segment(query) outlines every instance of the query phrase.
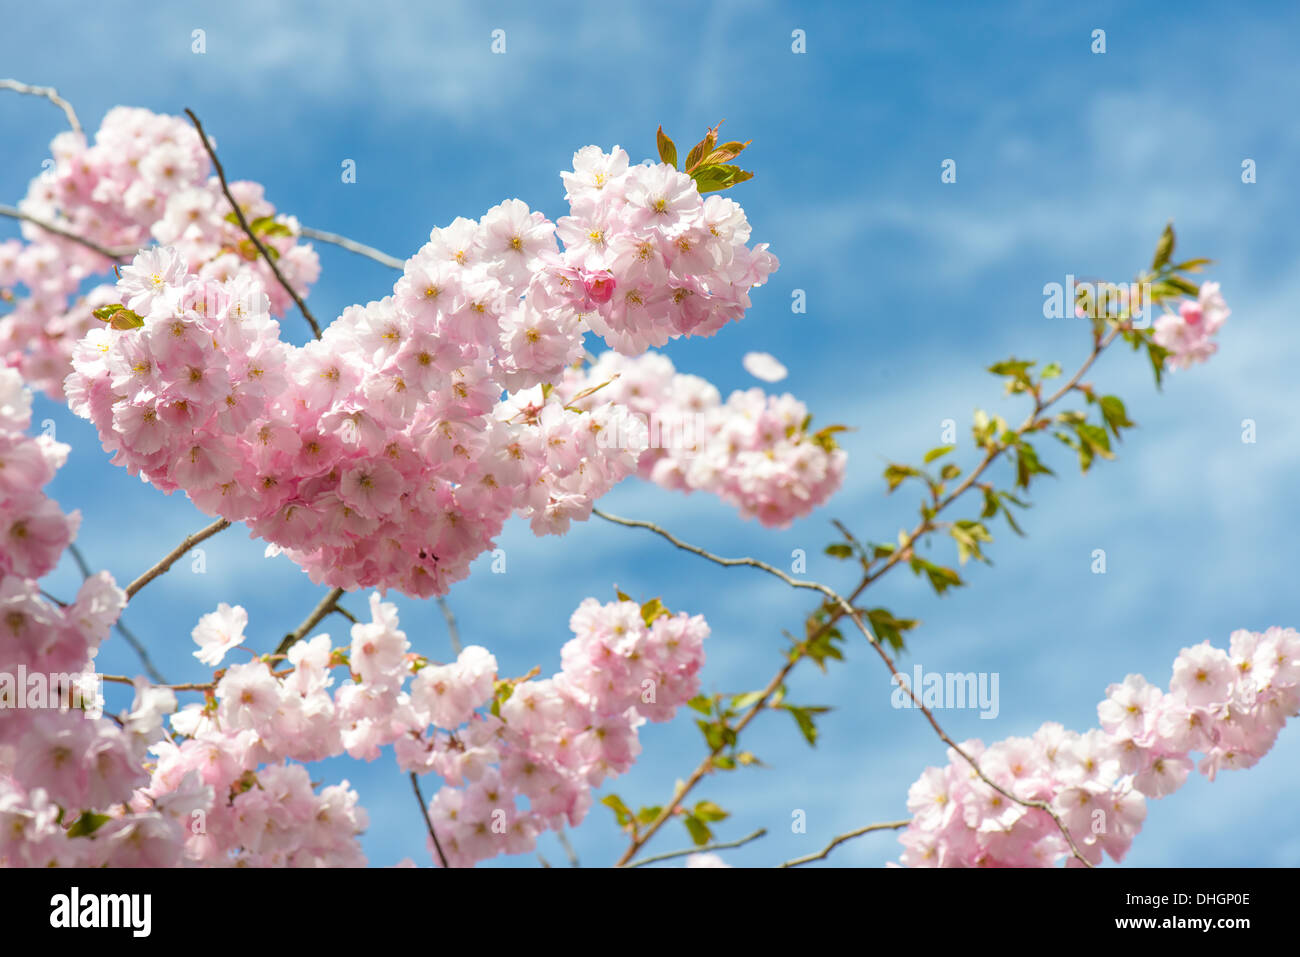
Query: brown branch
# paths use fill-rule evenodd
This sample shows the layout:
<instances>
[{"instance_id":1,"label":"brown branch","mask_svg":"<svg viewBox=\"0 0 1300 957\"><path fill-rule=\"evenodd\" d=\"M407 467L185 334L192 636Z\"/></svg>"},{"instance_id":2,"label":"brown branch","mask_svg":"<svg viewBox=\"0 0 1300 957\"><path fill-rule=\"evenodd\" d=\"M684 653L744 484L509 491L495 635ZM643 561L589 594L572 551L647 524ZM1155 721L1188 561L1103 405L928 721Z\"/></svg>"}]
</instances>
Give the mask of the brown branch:
<instances>
[{"instance_id":1,"label":"brown branch","mask_svg":"<svg viewBox=\"0 0 1300 957\"><path fill-rule=\"evenodd\" d=\"M353 253L364 256L391 268L403 271L405 263L399 259L370 246L337 234L305 226L301 226L298 233L304 237L339 246Z\"/></svg>"},{"instance_id":2,"label":"brown branch","mask_svg":"<svg viewBox=\"0 0 1300 957\"><path fill-rule=\"evenodd\" d=\"M627 866L634 856L662 827L676 812L687 795L713 768L712 762L726 744L721 744L705 757L684 783L679 784L673 798L643 832L634 836L625 851L615 864L616 867ZM767 705L771 698L782 685L790 672L804 656L800 654L790 658L776 674L732 730L737 737Z\"/></svg>"},{"instance_id":3,"label":"brown branch","mask_svg":"<svg viewBox=\"0 0 1300 957\"><path fill-rule=\"evenodd\" d=\"M966 761L978 777L991 788L1010 800L1026 808L1041 810L1048 814L1064 837L1074 857L1087 867L1094 866L1080 852L1063 820L1047 802L1021 799L995 782L986 775L977 762L952 740L939 724L933 713L921 700L898 671L893 661L877 641L872 646L890 670L891 674L925 716L939 738Z\"/></svg>"},{"instance_id":4,"label":"brown branch","mask_svg":"<svg viewBox=\"0 0 1300 957\"><path fill-rule=\"evenodd\" d=\"M742 846L765 836L768 831L764 828L760 828L751 834L738 840L729 842L711 843L702 846L656 855L619 866L633 868L693 854L736 848Z\"/></svg>"},{"instance_id":5,"label":"brown branch","mask_svg":"<svg viewBox=\"0 0 1300 957\"><path fill-rule=\"evenodd\" d=\"M50 223L32 216L16 208L0 204L0 215L5 216L32 224L45 231L77 243L114 262L124 264L130 262L132 256L137 250L133 248L112 249Z\"/></svg>"},{"instance_id":6,"label":"brown branch","mask_svg":"<svg viewBox=\"0 0 1300 957\"><path fill-rule=\"evenodd\" d=\"M228 519L221 519L189 536L160 561L133 581L126 589L128 601L132 598L146 585L169 570L172 565L194 546L220 532L231 525Z\"/></svg>"},{"instance_id":7,"label":"brown branch","mask_svg":"<svg viewBox=\"0 0 1300 957\"><path fill-rule=\"evenodd\" d=\"M411 771L410 779L421 809L422 814L439 859L443 868L448 869L449 865L436 834L435 828L429 815L427 806L422 795L417 774Z\"/></svg>"},{"instance_id":8,"label":"brown branch","mask_svg":"<svg viewBox=\"0 0 1300 957\"><path fill-rule=\"evenodd\" d=\"M115 627L139 657L142 665L152 681L156 684L165 684L166 680L155 666L143 643L134 634L120 618L115 623ZM92 573L91 568L75 542L70 542L68 548L84 579L89 579Z\"/></svg>"},{"instance_id":9,"label":"brown branch","mask_svg":"<svg viewBox=\"0 0 1300 957\"><path fill-rule=\"evenodd\" d=\"M866 575L864 582L868 585L881 577L906 557L910 557L915 541L935 528L934 518L971 488L979 478L1013 443L999 443L987 450L984 457L972 472L950 493L936 504L932 517L919 523L879 569ZM1121 327L1117 326L1103 338L1094 342L1093 350L1075 374L1055 393L1045 400L1035 397L1034 410L1013 433L1017 439L1032 429L1039 420L1039 415L1057 402L1074 388L1103 351L1109 346L1120 332Z\"/></svg>"},{"instance_id":10,"label":"brown branch","mask_svg":"<svg viewBox=\"0 0 1300 957\"><path fill-rule=\"evenodd\" d=\"M868 833L885 830L896 830L906 827L911 823L911 819L892 822L872 824L835 837L821 852L790 860L778 865L779 868L791 868L826 858L834 848L848 841Z\"/></svg>"},{"instance_id":11,"label":"brown branch","mask_svg":"<svg viewBox=\"0 0 1300 957\"><path fill-rule=\"evenodd\" d=\"M232 195L222 166L199 120L192 110L186 108L185 112L189 117L195 128L205 149L214 165L226 198L231 205L241 227L267 263L275 277L297 305L318 340L322 336L321 328L301 297L283 276L267 248L251 228L241 208Z\"/></svg>"},{"instance_id":12,"label":"brown branch","mask_svg":"<svg viewBox=\"0 0 1300 957\"><path fill-rule=\"evenodd\" d=\"M847 601L831 588L819 582L795 579L772 565L750 557L728 558L715 555L698 546L685 542L653 522L618 517L593 507L592 512L606 521L630 527L644 528L658 534L680 549L705 558L715 563L726 567L745 566L757 568L780 579L791 587L817 591L837 606L841 613L854 619L859 628L874 642L874 638L866 627L857 617L857 613Z\"/></svg>"},{"instance_id":13,"label":"brown branch","mask_svg":"<svg viewBox=\"0 0 1300 957\"><path fill-rule=\"evenodd\" d=\"M333 611L338 611L355 622L355 617L339 609L336 603L344 593L344 588L335 588L324 597L295 631L287 633L275 650L274 655L285 655L291 646L302 638L323 619Z\"/></svg>"},{"instance_id":14,"label":"brown branch","mask_svg":"<svg viewBox=\"0 0 1300 957\"><path fill-rule=\"evenodd\" d=\"M437 602L446 622L449 634L450 643L455 656L459 658L462 648L456 618L442 595L437 596Z\"/></svg>"},{"instance_id":15,"label":"brown branch","mask_svg":"<svg viewBox=\"0 0 1300 957\"><path fill-rule=\"evenodd\" d=\"M45 98L63 111L72 130L77 133L85 135L83 129L75 111L70 103L59 95L55 88L30 85L14 79L0 79L0 89L7 89L23 95L31 95Z\"/></svg>"}]
</instances>

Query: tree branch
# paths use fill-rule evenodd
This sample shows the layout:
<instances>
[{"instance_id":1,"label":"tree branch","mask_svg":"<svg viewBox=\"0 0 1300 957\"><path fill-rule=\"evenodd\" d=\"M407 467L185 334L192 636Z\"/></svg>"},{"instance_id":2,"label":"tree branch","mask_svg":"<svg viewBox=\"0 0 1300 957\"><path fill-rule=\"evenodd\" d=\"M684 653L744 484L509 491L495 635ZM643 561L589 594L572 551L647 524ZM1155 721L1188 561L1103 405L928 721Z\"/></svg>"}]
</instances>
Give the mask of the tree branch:
<instances>
[{"instance_id":1,"label":"tree branch","mask_svg":"<svg viewBox=\"0 0 1300 957\"><path fill-rule=\"evenodd\" d=\"M436 597L438 605L441 610L447 625L451 647L455 656L459 658L462 648L456 619L444 597L440 595Z\"/></svg>"},{"instance_id":2,"label":"tree branch","mask_svg":"<svg viewBox=\"0 0 1300 957\"><path fill-rule=\"evenodd\" d=\"M156 564L132 582L126 589L128 601L146 585L169 570L172 565L194 546L220 532L231 525L228 519L221 519L188 537Z\"/></svg>"},{"instance_id":3,"label":"tree branch","mask_svg":"<svg viewBox=\"0 0 1300 957\"><path fill-rule=\"evenodd\" d=\"M297 305L318 340L321 336L321 328L297 291L290 285L281 272L264 244L251 228L242 210L231 193L223 168L196 115L187 107L185 111L193 124L217 172L223 191L235 214L241 227L267 263L275 277Z\"/></svg>"},{"instance_id":4,"label":"tree branch","mask_svg":"<svg viewBox=\"0 0 1300 957\"><path fill-rule=\"evenodd\" d=\"M45 231L77 243L116 263L123 264L130 262L131 257L138 250L131 248L112 249L73 233L7 205L0 205L0 215L30 223Z\"/></svg>"},{"instance_id":5,"label":"tree branch","mask_svg":"<svg viewBox=\"0 0 1300 957\"><path fill-rule=\"evenodd\" d=\"M298 233L307 238L336 245L356 254L364 256L391 268L399 270L404 270L404 261L370 246L337 234L305 226L301 226Z\"/></svg>"},{"instance_id":6,"label":"tree branch","mask_svg":"<svg viewBox=\"0 0 1300 957\"><path fill-rule=\"evenodd\" d=\"M791 860L778 865L779 868L791 868L826 858L834 848L841 844L865 834L883 830L896 830L906 827L911 823L911 819L892 822L872 824L835 837L823 850L816 854L809 855Z\"/></svg>"},{"instance_id":7,"label":"tree branch","mask_svg":"<svg viewBox=\"0 0 1300 957\"><path fill-rule=\"evenodd\" d=\"M295 631L286 634L274 652L275 655L285 655L291 646L302 638L323 619L333 611L338 611L355 622L355 617L341 611L335 603L344 595L344 588L335 588L324 597Z\"/></svg>"},{"instance_id":8,"label":"tree branch","mask_svg":"<svg viewBox=\"0 0 1300 957\"><path fill-rule=\"evenodd\" d=\"M732 842L711 843L703 846L656 855L621 865L622 867L633 868L693 854L736 848L744 845L765 836L767 832L766 828L761 828L746 837Z\"/></svg>"},{"instance_id":9,"label":"tree branch","mask_svg":"<svg viewBox=\"0 0 1300 957\"><path fill-rule=\"evenodd\" d=\"M60 96L55 88L30 85L13 79L0 79L0 89L7 89L20 94L36 96L45 98L63 111L72 130L77 133L85 135L83 129L75 111L69 102Z\"/></svg>"},{"instance_id":10,"label":"tree branch","mask_svg":"<svg viewBox=\"0 0 1300 957\"><path fill-rule=\"evenodd\" d=\"M593 514L613 523L650 530L664 538L680 549L705 558L724 567L747 566L757 568L777 577L793 588L817 591L836 604L842 613L854 619L855 623L874 644L876 639L860 620L849 602L828 586L818 582L795 579L771 565L751 557L735 558L726 558L715 555L699 547L683 541L656 524L640 520L622 518L593 508Z\"/></svg>"},{"instance_id":11,"label":"tree branch","mask_svg":"<svg viewBox=\"0 0 1300 957\"><path fill-rule=\"evenodd\" d=\"M166 680L155 667L144 645L127 627L120 617L114 626L136 653L150 678L156 684L165 684ZM89 565L75 542L70 542L68 548L84 579L88 579L92 573Z\"/></svg>"},{"instance_id":12,"label":"tree branch","mask_svg":"<svg viewBox=\"0 0 1300 957\"><path fill-rule=\"evenodd\" d=\"M418 801L425 822L439 859L443 868L448 869L449 865L439 841L433 824L428 812L427 806L422 795L416 772L410 772L410 779Z\"/></svg>"}]
</instances>

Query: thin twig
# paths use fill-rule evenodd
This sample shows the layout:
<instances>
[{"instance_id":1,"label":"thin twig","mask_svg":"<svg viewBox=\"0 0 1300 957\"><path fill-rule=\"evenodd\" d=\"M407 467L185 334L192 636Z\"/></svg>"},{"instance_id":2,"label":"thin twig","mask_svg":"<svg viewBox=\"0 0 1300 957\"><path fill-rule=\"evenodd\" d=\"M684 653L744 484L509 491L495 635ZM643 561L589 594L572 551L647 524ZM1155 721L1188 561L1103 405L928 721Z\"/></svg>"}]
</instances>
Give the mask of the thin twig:
<instances>
[{"instance_id":1,"label":"thin twig","mask_svg":"<svg viewBox=\"0 0 1300 957\"><path fill-rule=\"evenodd\" d=\"M615 864L616 868L627 865L638 851L651 839L676 812L685 798L704 777L713 770L713 759L725 748L725 743L720 741L700 763L685 782L680 783L673 797L646 829L631 840L628 847ZM783 684L786 678L804 655L790 657L762 691L759 697L732 729L735 739L761 711L765 710L770 699Z\"/></svg>"},{"instance_id":2,"label":"thin twig","mask_svg":"<svg viewBox=\"0 0 1300 957\"><path fill-rule=\"evenodd\" d=\"M870 641L875 642L875 638L857 617L857 613L846 599L829 587L819 582L795 579L772 565L750 557L734 558L721 557L684 541L652 522L618 517L593 507L592 512L606 521L627 526L647 529L663 537L679 549L698 555L720 565L728 567L745 566L757 568L779 578L791 587L817 591L834 603L846 615L854 619L859 628L867 634Z\"/></svg>"},{"instance_id":3,"label":"thin twig","mask_svg":"<svg viewBox=\"0 0 1300 957\"><path fill-rule=\"evenodd\" d=\"M410 772L410 779L418 801L429 833L442 866L445 869L450 868L437 836L419 785L418 776L415 772Z\"/></svg>"},{"instance_id":4,"label":"thin twig","mask_svg":"<svg viewBox=\"0 0 1300 957\"><path fill-rule=\"evenodd\" d=\"M462 648L456 619L444 597L439 595L437 601L447 625L451 647L454 655L459 658Z\"/></svg>"},{"instance_id":5,"label":"thin twig","mask_svg":"<svg viewBox=\"0 0 1300 957\"><path fill-rule=\"evenodd\" d=\"M223 168L199 120L192 110L186 108L185 112L195 127L200 139L216 170L224 193L236 216L240 226L266 262L277 280L295 302L318 340L322 335L320 326L297 291L291 286L280 271L267 248L251 228L242 210L231 193Z\"/></svg>"},{"instance_id":6,"label":"thin twig","mask_svg":"<svg viewBox=\"0 0 1300 957\"><path fill-rule=\"evenodd\" d=\"M323 619L333 611L337 610L336 602L345 593L343 588L335 588L324 597L295 631L286 634L274 652L275 655L285 655L291 646L302 638Z\"/></svg>"},{"instance_id":7,"label":"thin twig","mask_svg":"<svg viewBox=\"0 0 1300 957\"><path fill-rule=\"evenodd\" d=\"M160 561L132 582L126 589L128 601L146 585L169 570L171 566L197 544L209 538L230 526L230 520L221 519L189 536Z\"/></svg>"},{"instance_id":8,"label":"thin twig","mask_svg":"<svg viewBox=\"0 0 1300 957\"><path fill-rule=\"evenodd\" d=\"M124 247L117 249L108 248L94 241L78 235L46 221L32 216L16 208L6 205L0 205L0 215L27 222L53 234L77 243L114 262L124 264L129 262L137 249Z\"/></svg>"},{"instance_id":9,"label":"thin twig","mask_svg":"<svg viewBox=\"0 0 1300 957\"><path fill-rule=\"evenodd\" d=\"M577 868L581 866L576 852L563 830L556 831L558 840L565 852L569 863L571 867Z\"/></svg>"},{"instance_id":10,"label":"thin twig","mask_svg":"<svg viewBox=\"0 0 1300 957\"><path fill-rule=\"evenodd\" d=\"M45 98L63 111L72 130L77 133L83 134L83 129L75 111L70 103L59 95L55 88L30 85L14 79L0 79L0 89L7 89L23 95L31 95Z\"/></svg>"},{"instance_id":11,"label":"thin twig","mask_svg":"<svg viewBox=\"0 0 1300 957\"><path fill-rule=\"evenodd\" d=\"M298 233L305 237L336 245L356 254L364 256L391 268L403 270L405 265L403 261L397 258L370 246L337 234L305 226L301 226Z\"/></svg>"},{"instance_id":12,"label":"thin twig","mask_svg":"<svg viewBox=\"0 0 1300 957\"><path fill-rule=\"evenodd\" d=\"M886 830L896 830L906 827L911 823L911 819L892 822L872 824L835 837L821 852L790 860L778 865L779 868L791 868L826 858L835 847L855 838L872 832Z\"/></svg>"},{"instance_id":13,"label":"thin twig","mask_svg":"<svg viewBox=\"0 0 1300 957\"><path fill-rule=\"evenodd\" d=\"M215 689L217 682L171 684L157 683L157 687L162 687L174 691L197 691L207 692ZM109 674L99 674L98 677L105 681L119 684L134 685L135 679L126 676Z\"/></svg>"},{"instance_id":14,"label":"thin twig","mask_svg":"<svg viewBox=\"0 0 1300 957\"><path fill-rule=\"evenodd\" d=\"M136 653L150 678L156 684L165 684L166 680L160 673L152 661L145 646L130 630L120 618L114 625L119 632ZM84 579L90 578L92 572L88 563L76 543L71 542L68 548Z\"/></svg>"},{"instance_id":15,"label":"thin twig","mask_svg":"<svg viewBox=\"0 0 1300 957\"><path fill-rule=\"evenodd\" d=\"M893 660L862 621L851 602L870 582L864 581L848 600L821 583L795 580L767 564L750 558L725 559L685 542L653 523L614 517L592 509L602 517L620 524L645 528L657 533L679 548L725 566L746 565L759 568L778 577L795 587L816 590L829 597L858 628L929 722L942 741L965 760L983 782L1005 797L1024 807L1042 810L1051 817L1069 845L1072 854L1086 866L1092 866L1079 850L1060 816L1046 802L1023 800L987 777L977 762L954 742L941 727L930 710L907 684L897 670ZM711 761L721 748L712 751L643 834L634 839L616 865L621 867L655 833L676 809L689 791L711 770ZM766 704L796 663L805 656L801 654L789 659L733 730L737 736ZM801 647L806 648L813 641L811 636ZM818 635L830 625L829 621L822 625Z\"/></svg>"},{"instance_id":16,"label":"thin twig","mask_svg":"<svg viewBox=\"0 0 1300 957\"><path fill-rule=\"evenodd\" d=\"M746 837L736 841L707 844L703 846L656 855L621 865L622 867L633 868L680 857L695 854L735 848L739 847L765 836L767 832L766 828L761 828Z\"/></svg>"}]
</instances>

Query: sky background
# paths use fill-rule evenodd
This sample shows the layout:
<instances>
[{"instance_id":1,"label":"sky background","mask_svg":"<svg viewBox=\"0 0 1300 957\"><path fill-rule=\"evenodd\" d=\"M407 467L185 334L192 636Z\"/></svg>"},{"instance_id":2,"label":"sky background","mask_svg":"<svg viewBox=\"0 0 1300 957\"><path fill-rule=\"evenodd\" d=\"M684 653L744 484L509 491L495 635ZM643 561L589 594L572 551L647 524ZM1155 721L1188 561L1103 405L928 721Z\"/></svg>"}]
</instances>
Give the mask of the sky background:
<instances>
[{"instance_id":1,"label":"sky background","mask_svg":"<svg viewBox=\"0 0 1300 957\"><path fill-rule=\"evenodd\" d=\"M417 3L25 4L4 0L0 75L60 88L90 131L114 104L199 113L231 177L259 180L278 209L406 258L438 227L517 195L553 219L567 212L559 172L582 145L624 146L635 160L651 156L659 123L685 148L724 117L723 138L754 139L743 159L757 177L731 192L782 264L744 319L706 340L677 340L666 350L678 367L729 390L757 385L740 366L748 350L773 352L791 371L779 386L806 401L820 424L845 423L846 486L824 507L786 531L766 530L710 496L673 494L634 480L612 491L602 508L659 523L717 554L754 556L788 568L795 548L808 552L807 575L848 590L853 570L821 554L837 517L862 537L886 541L914 523L914 494L885 495L880 469L939 445L942 420L958 420L960 465L976 461L967 426L976 406L1019 420L1026 412L982 368L1013 353L1076 368L1089 346L1084 323L1043 318L1043 286L1071 274L1126 279L1146 264L1165 221L1175 220L1181 257L1209 256L1232 311L1213 361L1154 386L1145 359L1116 351L1088 378L1124 399L1138 426L1112 461L1082 477L1065 448L1044 449L1059 478L1037 484L1022 540L994 524L993 568L970 568L969 586L939 599L903 569L879 582L868 602L923 620L899 666L1000 674L1000 714L938 713L955 740L1030 734L1045 720L1086 731L1107 685L1135 671L1164 686L1178 650L1207 638L1224 647L1233 629L1300 625L1295 574L1300 525L1293 502L1300 430L1295 372L1300 130L1280 107L1300 99L1299 12L1279 4L1093 4L1087 13L1055 4L708 4ZM645 532L592 521L563 538L537 539L516 519L500 537L508 572L494 576L487 557L449 595L464 641L489 647L506 675L557 670L570 612L585 596L653 598L711 621L703 689L738 693L762 686L778 668L782 629L799 629L810 600L753 569L718 569ZM766 865L821 849L836 833L905 816L906 789L927 765L944 764L944 748L918 712L891 708L889 675L862 640L851 640L827 676L806 665L790 681L791 702L834 705L810 750L787 715L766 714L745 736L768 767L715 776L696 791L734 812L715 831L725 841L766 826L768 837L726 854L734 865ZM1300 734L1293 722L1261 765L1155 800L1125 865L1299 865L1295 801ZM207 542L205 575L182 563L134 599L125 616L171 682L203 680L189 631L223 600L248 608L250 641L268 651L324 594L285 558L267 559L241 526ZM85 516L78 542L92 564L127 582L210 519L109 466L91 426L44 399L35 409L74 450L50 493ZM428 861L422 822L406 779L389 754L370 764L338 759L312 771L316 780L350 779L371 816L363 847L374 865ZM630 774L603 787L634 805L663 803L705 752L688 712L642 730L643 756ZM42 101L0 93L0 203L19 200L64 122ZM321 319L389 292L395 272L320 243L323 273L309 300ZM437 660L450 657L446 628L435 603L397 599L413 647ZM610 813L598 805L571 838L584 864L609 864L623 850ZM899 856L895 835L881 832L837 848L829 865L878 866ZM115 637L97 659L105 673L139 673L131 648ZM650 844L652 853L688 847L686 831L674 823ZM56 594L72 594L79 575L67 561L45 583ZM306 325L293 313L281 322L287 338L306 341ZM551 835L538 848L555 865L565 858ZM346 623L335 616L320 627L344 642ZM943 160L957 161L957 183L940 183ZM1090 572L1095 548L1106 549L1107 574ZM191 52L192 30L206 30L206 54ZM791 313L793 290L806 291L807 314ZM1092 30L1106 30L1106 53L1091 53ZM935 540L932 557L951 563L951 543ZM341 183L343 160L356 160L357 182ZM807 53L792 53L792 30L805 30ZM1240 181L1245 158L1257 163L1257 183ZM1242 443L1242 420L1255 420L1258 441ZM505 30L506 53L491 53L493 29ZM791 833L794 811L806 812L807 833ZM490 863L537 867L530 855Z\"/></svg>"}]
</instances>

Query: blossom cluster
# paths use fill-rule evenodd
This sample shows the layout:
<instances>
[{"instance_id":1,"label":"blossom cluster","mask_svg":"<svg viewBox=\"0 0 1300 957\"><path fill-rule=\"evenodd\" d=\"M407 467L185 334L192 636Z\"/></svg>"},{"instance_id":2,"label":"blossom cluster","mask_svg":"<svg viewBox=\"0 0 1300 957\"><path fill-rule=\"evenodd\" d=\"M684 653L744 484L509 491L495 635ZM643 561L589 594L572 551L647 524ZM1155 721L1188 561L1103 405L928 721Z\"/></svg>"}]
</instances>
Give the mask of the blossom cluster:
<instances>
[{"instance_id":1,"label":"blossom cluster","mask_svg":"<svg viewBox=\"0 0 1300 957\"><path fill-rule=\"evenodd\" d=\"M758 388L734 392L724 403L716 387L696 376L678 373L667 356L653 352L631 359L608 351L584 371L570 370L558 389L577 408L610 408L619 424L646 434L648 446L638 459L638 475L671 490L711 492L767 526L785 527L829 498L842 484L847 455L834 444L831 431L809 432L810 415L805 405L791 395L768 395Z\"/></svg>"},{"instance_id":2,"label":"blossom cluster","mask_svg":"<svg viewBox=\"0 0 1300 957\"><path fill-rule=\"evenodd\" d=\"M1182 651L1175 661L1168 692L1135 675L1109 687L1098 709L1100 728L1080 734L1047 722L1030 738L1009 738L985 748L977 739L960 745L987 777L1021 801L1047 802L1058 815L1080 853L1095 866L1105 854L1120 862L1146 818L1146 798L1160 798L1180 788L1196 766L1211 781L1219 771L1251 767L1270 750L1287 719L1300 713L1300 632L1275 627L1262 632L1234 631L1227 651L1205 642ZM908 791L908 807L914 818L901 836L903 866L1054 866L1071 848L1049 814L1009 799L981 780L962 757L950 749L946 768L929 767ZM1198 766L1191 755L1202 755Z\"/></svg>"},{"instance_id":3,"label":"blossom cluster","mask_svg":"<svg viewBox=\"0 0 1300 957\"><path fill-rule=\"evenodd\" d=\"M33 181L19 209L25 214L111 250L140 248L153 240L175 246L198 276L215 279L256 277L267 287L273 311L280 315L292 303L238 223L216 177L210 175L210 160L196 131L183 119L136 108L118 107L108 111L91 145L82 133L67 131L54 138L48 168ZM113 262L86 246L25 221L21 229L26 240L0 241L0 297L15 299L15 308L0 320L0 363L19 368L26 382L59 399L74 343L97 324L92 310L117 301L111 283L84 289L85 280L108 271ZM256 182L233 182L230 189L240 207L274 257L283 276L302 295L319 274L319 263L313 247L297 242L298 223L292 216L278 215ZM28 294L18 298L13 291L21 284Z\"/></svg>"},{"instance_id":4,"label":"blossom cluster","mask_svg":"<svg viewBox=\"0 0 1300 957\"><path fill-rule=\"evenodd\" d=\"M748 290L764 283L778 263L765 244L747 247L751 229L740 205L718 194L703 199L691 177L664 163L629 166L628 154L617 146L608 154L591 145L574 154L574 171L563 174L571 213L556 222L556 233L565 246L563 269L546 271L538 278L550 298L561 298L571 282L582 280L588 300L587 325L613 349L632 356L681 336L712 335L726 323L741 318L750 305Z\"/></svg>"},{"instance_id":5,"label":"blossom cluster","mask_svg":"<svg viewBox=\"0 0 1300 957\"><path fill-rule=\"evenodd\" d=\"M1181 300L1178 313L1165 313L1153 323L1153 342L1170 352L1166 363L1174 368L1184 368L1205 361L1217 351L1218 346L1212 339L1231 313L1220 291L1218 282L1207 282L1200 285L1197 301Z\"/></svg>"},{"instance_id":6,"label":"blossom cluster","mask_svg":"<svg viewBox=\"0 0 1300 957\"><path fill-rule=\"evenodd\" d=\"M515 198L499 204L477 221L462 218L431 232L429 242L407 261L390 297L345 310L319 340L300 348L283 343L262 283L252 274L217 275L169 245L142 250L123 271L114 293L126 324L90 330L76 346L65 390L72 410L94 422L114 461L165 491L184 490L203 510L240 522L302 566L315 581L344 588L379 587L422 597L444 593L492 543L512 512L527 518L537 534L564 533L571 521L588 519L594 500L635 470L646 439L635 429L609 427L620 411L605 400L585 409L564 404L548 387L585 354L583 335L594 330L619 348L641 349L674 336L708 334L745 312L749 289L765 280L776 262L762 245L750 249L743 213L731 200L701 197L691 178L665 165L628 167L626 152L586 148L575 155L575 173L565 174L572 214L553 224ZM768 522L786 522L817 504L838 486L844 459L803 440L804 407L792 398L768 399L756 391L733 397L710 430L719 452L702 458L694 487L708 487Z\"/></svg>"},{"instance_id":7,"label":"blossom cluster","mask_svg":"<svg viewBox=\"0 0 1300 957\"><path fill-rule=\"evenodd\" d=\"M344 753L361 760L374 760L390 744L399 765L408 772L438 774L446 783L433 798L428 810L450 866L467 866L494 855L531 851L538 832L579 824L591 804L590 789L629 768L639 751L637 727L647 720L664 721L697 691L707 625L701 616L670 615L659 606L584 601L571 618L575 637L562 649L562 671L547 680L498 680L496 659L482 646L466 646L452 664L438 664L412 652L392 605L371 594L371 621L353 624L350 645L334 649L326 633L291 646L284 672L261 659L225 668L207 705L191 704L172 717L172 728L183 740L155 743L156 769L141 798L155 802L194 788L194 777L230 801L208 806L206 833L188 837L184 856L195 863L219 864L234 860L260 865L298 863L306 838L297 816L284 810L283 788L300 802L313 800L292 762L311 762ZM194 629L198 657L211 665L243 642L247 617L241 608L222 605ZM322 835L365 825L352 797L326 789L315 800L330 800L331 829L307 822L308 845L319 857ZM346 667L351 679L334 688L333 668ZM266 776L269 764L278 786L249 787Z\"/></svg>"},{"instance_id":8,"label":"blossom cluster","mask_svg":"<svg viewBox=\"0 0 1300 957\"><path fill-rule=\"evenodd\" d=\"M488 328L521 288L490 276L492 266L504 270L516 255L505 242L491 263L447 269L418 310L404 277L392 298L347 310L318 340L300 348L282 342L258 283L245 279L222 281L192 277L179 254L167 247L144 250L122 273L118 293L142 322L140 329L94 329L77 345L67 386L70 409L94 422L114 460L166 492L183 488L201 509L240 522L305 568L313 580L348 589L379 586L426 598L467 575L471 560L488 548L512 512L519 511L539 534L564 532L572 518L588 518L592 502L635 468L635 452L597 445L602 416L564 409L557 399L527 408L504 402ZM508 203L487 214L480 227L485 242L514 210Z\"/></svg>"},{"instance_id":9,"label":"blossom cluster","mask_svg":"<svg viewBox=\"0 0 1300 957\"><path fill-rule=\"evenodd\" d=\"M552 678L518 684L494 714L478 714L458 736L456 748L433 747L424 766L439 772L448 783L431 800L429 811L450 866L464 866L503 853L531 851L537 832L579 825L591 804L591 789L629 769L640 750L637 728L646 721L664 722L697 692L708 625L701 616L653 614L629 600L606 604L587 598L574 613L570 623L575 636L562 649L563 669ZM519 808L519 798L527 798L528 810Z\"/></svg>"},{"instance_id":10,"label":"blossom cluster","mask_svg":"<svg viewBox=\"0 0 1300 957\"><path fill-rule=\"evenodd\" d=\"M0 866L351 866L365 863L357 839L368 819L347 781L316 790L304 765L343 753L369 761L390 745L401 768L421 774L435 772L447 782L429 805L453 865L530 849L539 831L580 823L591 803L590 789L628 768L639 752L637 728L646 721L664 721L696 692L708 627L702 617L668 613L659 603L585 601L572 616L573 639L562 649L562 670L547 680L498 680L496 659L482 647L470 646L448 665L412 653L393 606L372 593L369 620L353 624L350 643L334 648L327 633L294 643L285 656L265 656L219 669L199 702L178 709L175 691L137 679L133 705L113 719L93 711L81 698L54 699L57 678L95 682L94 658L127 601L107 572L89 576L72 603L63 604L42 592L36 578L52 570L77 525L40 491L68 451L45 437L28 438L31 397L14 369L0 370L0 511L7 519L0 592ZM247 615L243 608L222 603L193 628L197 659L214 668L246 643ZM50 676L50 696L16 704L13 675ZM336 685L336 668L348 676Z\"/></svg>"}]
</instances>

